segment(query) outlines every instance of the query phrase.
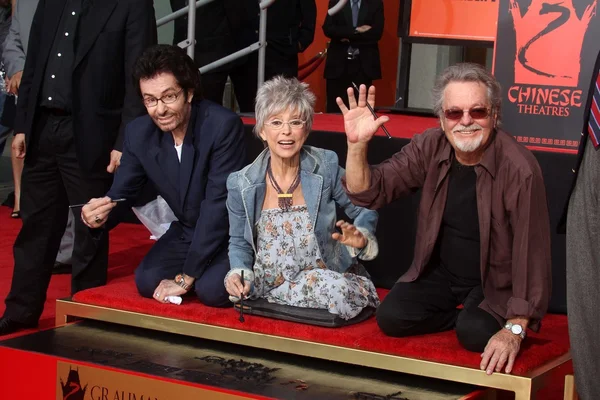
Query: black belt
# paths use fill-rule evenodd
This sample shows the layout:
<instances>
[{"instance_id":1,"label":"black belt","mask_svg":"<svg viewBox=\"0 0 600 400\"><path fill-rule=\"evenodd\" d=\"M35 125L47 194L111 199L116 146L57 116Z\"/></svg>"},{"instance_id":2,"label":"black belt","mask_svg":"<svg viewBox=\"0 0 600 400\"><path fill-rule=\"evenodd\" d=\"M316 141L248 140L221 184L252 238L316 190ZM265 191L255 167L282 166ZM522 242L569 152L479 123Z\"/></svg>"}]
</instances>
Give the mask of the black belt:
<instances>
[{"instance_id":1,"label":"black belt","mask_svg":"<svg viewBox=\"0 0 600 400\"><path fill-rule=\"evenodd\" d=\"M62 117L71 115L71 112L69 111L57 108L51 108L42 106L41 108L42 112L55 116L60 116Z\"/></svg>"}]
</instances>

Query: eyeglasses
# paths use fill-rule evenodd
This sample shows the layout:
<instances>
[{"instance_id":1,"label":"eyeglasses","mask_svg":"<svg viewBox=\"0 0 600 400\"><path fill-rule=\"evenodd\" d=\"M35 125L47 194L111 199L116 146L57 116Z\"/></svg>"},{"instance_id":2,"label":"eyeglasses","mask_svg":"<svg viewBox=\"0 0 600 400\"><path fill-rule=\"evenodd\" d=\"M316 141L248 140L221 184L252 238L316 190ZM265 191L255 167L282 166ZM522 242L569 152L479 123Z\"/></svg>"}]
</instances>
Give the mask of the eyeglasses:
<instances>
[{"instance_id":1,"label":"eyeglasses","mask_svg":"<svg viewBox=\"0 0 600 400\"><path fill-rule=\"evenodd\" d=\"M482 107L477 107L468 110L452 109L444 110L444 115L447 120L456 121L460 120L463 116L466 111L469 115L472 119L483 119L487 118L490 114L490 109Z\"/></svg>"},{"instance_id":2,"label":"eyeglasses","mask_svg":"<svg viewBox=\"0 0 600 400\"><path fill-rule=\"evenodd\" d=\"M143 99L143 101L146 107L153 107L157 106L159 101L162 101L164 105L165 104L171 104L175 102L183 91L183 89L182 89L177 92L164 95L158 99L153 97L148 97Z\"/></svg>"},{"instance_id":3,"label":"eyeglasses","mask_svg":"<svg viewBox=\"0 0 600 400\"><path fill-rule=\"evenodd\" d=\"M269 125L272 129L277 131L282 129L286 123L290 128L292 130L298 130L303 128L306 123L306 121L298 119L291 120L287 122L278 119L274 119L274 120L267 122L265 122L265 125Z\"/></svg>"}]
</instances>

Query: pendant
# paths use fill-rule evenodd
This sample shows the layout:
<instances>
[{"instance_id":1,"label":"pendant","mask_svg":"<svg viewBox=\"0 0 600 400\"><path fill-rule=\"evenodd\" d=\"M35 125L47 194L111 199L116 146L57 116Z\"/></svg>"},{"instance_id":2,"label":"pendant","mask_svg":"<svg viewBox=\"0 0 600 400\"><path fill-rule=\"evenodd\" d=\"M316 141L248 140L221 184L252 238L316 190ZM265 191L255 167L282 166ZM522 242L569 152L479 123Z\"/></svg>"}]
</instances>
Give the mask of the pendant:
<instances>
[{"instance_id":1,"label":"pendant","mask_svg":"<svg viewBox=\"0 0 600 400\"><path fill-rule=\"evenodd\" d=\"M291 193L281 193L277 195L279 208L283 210L288 211L289 209L292 205L293 201L293 197Z\"/></svg>"}]
</instances>

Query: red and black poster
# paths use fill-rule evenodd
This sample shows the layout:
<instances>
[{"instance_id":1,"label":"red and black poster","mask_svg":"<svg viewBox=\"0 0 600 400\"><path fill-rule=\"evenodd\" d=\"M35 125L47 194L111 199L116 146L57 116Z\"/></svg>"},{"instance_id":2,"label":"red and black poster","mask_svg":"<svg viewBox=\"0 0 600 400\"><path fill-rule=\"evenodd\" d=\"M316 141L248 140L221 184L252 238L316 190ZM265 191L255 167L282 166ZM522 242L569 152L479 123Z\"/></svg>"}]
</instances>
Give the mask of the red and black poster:
<instances>
[{"instance_id":1,"label":"red and black poster","mask_svg":"<svg viewBox=\"0 0 600 400\"><path fill-rule=\"evenodd\" d=\"M600 18L597 14L597 0L500 0L499 15L495 52L494 73L501 84L503 92L502 118L504 129L514 135L518 141L530 146L545 147L576 152L579 142L583 114L593 68L600 45Z\"/></svg>"}]
</instances>

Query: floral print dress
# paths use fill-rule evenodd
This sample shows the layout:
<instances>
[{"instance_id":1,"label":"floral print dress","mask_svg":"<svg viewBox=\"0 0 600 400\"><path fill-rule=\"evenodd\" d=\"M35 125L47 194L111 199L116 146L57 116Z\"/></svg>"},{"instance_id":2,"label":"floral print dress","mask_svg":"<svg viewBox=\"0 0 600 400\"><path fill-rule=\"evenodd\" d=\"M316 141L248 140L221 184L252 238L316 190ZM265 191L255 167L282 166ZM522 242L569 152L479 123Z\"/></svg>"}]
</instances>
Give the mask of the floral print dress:
<instances>
[{"instance_id":1,"label":"floral print dress","mask_svg":"<svg viewBox=\"0 0 600 400\"><path fill-rule=\"evenodd\" d=\"M374 286L370 279L365 276L366 272L361 264L353 265L351 269L359 274L349 272L341 273L329 270L322 260L317 241L306 205L292 206L287 212L277 209L264 209L257 223L257 254L253 268L255 276L253 298L262 297L273 303L309 308L325 309L347 320L356 316L367 306L375 307L379 306L379 299Z\"/></svg>"}]
</instances>

